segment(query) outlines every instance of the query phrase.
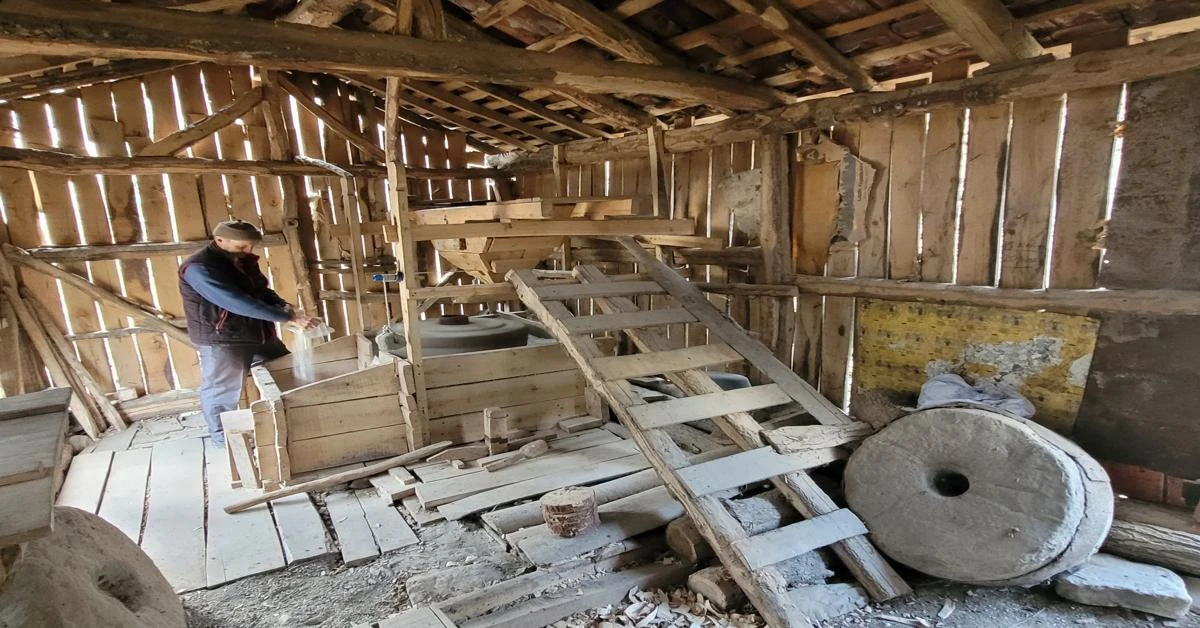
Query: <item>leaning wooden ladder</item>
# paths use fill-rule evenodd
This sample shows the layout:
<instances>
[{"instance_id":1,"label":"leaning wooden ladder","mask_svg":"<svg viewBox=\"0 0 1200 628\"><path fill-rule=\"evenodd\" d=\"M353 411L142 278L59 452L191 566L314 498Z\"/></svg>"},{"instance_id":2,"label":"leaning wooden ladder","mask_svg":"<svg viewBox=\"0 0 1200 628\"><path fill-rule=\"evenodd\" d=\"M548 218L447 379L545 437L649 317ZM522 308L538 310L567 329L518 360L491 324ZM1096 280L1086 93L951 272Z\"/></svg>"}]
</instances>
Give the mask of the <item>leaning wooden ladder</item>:
<instances>
[{"instance_id":1,"label":"leaning wooden ladder","mask_svg":"<svg viewBox=\"0 0 1200 628\"><path fill-rule=\"evenodd\" d=\"M689 282L645 251L631 238L618 238L639 262L648 280L613 281L593 266L577 266L572 275L579 283L540 280L535 271L517 270L507 275L524 304L536 314L575 359L591 384L605 397L663 481L681 503L723 563L770 626L810 626L776 566L781 562L820 547L830 546L874 599L882 601L911 591L865 536L867 529L853 513L837 506L804 471L829 461L820 454L782 454L766 444L771 436L748 412L796 401L823 426L848 426L854 422L719 311ZM769 479L806 520L752 537L721 504L717 495L727 489ZM743 451L730 456L695 465L660 427L709 418ZM747 360L774 383L724 392L702 368L743 359ZM647 405L626 378L663 374L689 396ZM656 326L680 323L701 324L708 328L713 344L673 350ZM602 354L591 333L625 331L642 353L613 357ZM628 297L664 293L672 296L680 308L644 312ZM562 301L590 298L602 314L576 317Z\"/></svg>"}]
</instances>

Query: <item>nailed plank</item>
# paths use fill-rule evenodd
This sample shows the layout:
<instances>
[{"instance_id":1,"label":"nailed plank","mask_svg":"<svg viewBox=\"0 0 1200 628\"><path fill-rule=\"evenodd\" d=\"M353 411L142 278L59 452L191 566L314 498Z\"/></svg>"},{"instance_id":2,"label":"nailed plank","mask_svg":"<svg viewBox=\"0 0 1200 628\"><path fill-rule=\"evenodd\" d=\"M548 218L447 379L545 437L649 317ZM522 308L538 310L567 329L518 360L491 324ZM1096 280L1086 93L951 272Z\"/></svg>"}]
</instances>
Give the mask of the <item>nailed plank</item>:
<instances>
[{"instance_id":1,"label":"nailed plank","mask_svg":"<svg viewBox=\"0 0 1200 628\"><path fill-rule=\"evenodd\" d=\"M382 499L386 499L389 503L393 503L405 497L415 495L415 485L405 485L389 473L368 478L371 484Z\"/></svg>"},{"instance_id":2,"label":"nailed plank","mask_svg":"<svg viewBox=\"0 0 1200 628\"><path fill-rule=\"evenodd\" d=\"M439 356L427 356L424 360L424 368L427 386L431 389L462 384L577 369L575 363L558 344L541 345Z\"/></svg>"},{"instance_id":3,"label":"nailed plank","mask_svg":"<svg viewBox=\"0 0 1200 628\"><path fill-rule=\"evenodd\" d=\"M113 456L113 452L103 452L99 453L81 454L74 458L58 497L56 504L60 506L70 506L95 514L99 509L108 477Z\"/></svg>"},{"instance_id":4,"label":"nailed plank","mask_svg":"<svg viewBox=\"0 0 1200 628\"><path fill-rule=\"evenodd\" d=\"M598 417L588 415L566 419L559 421L557 428L568 433L577 433L586 430L598 428L602 427L606 420Z\"/></svg>"},{"instance_id":5,"label":"nailed plank","mask_svg":"<svg viewBox=\"0 0 1200 628\"><path fill-rule=\"evenodd\" d=\"M399 391L399 383L395 366L391 364L384 364L341 375L295 388L286 392L283 398L285 406L288 410L299 407L330 403L392 394Z\"/></svg>"},{"instance_id":6,"label":"nailed plank","mask_svg":"<svg viewBox=\"0 0 1200 628\"><path fill-rule=\"evenodd\" d=\"M583 486L639 472L648 468L649 464L641 454L634 454L592 465L585 468L544 475L475 494L438 507L438 511L450 520L457 520L468 515L511 503L519 500L538 496L553 490L570 486Z\"/></svg>"},{"instance_id":7,"label":"nailed plank","mask_svg":"<svg viewBox=\"0 0 1200 628\"><path fill-rule=\"evenodd\" d=\"M742 356L726 344L717 343L656 352L610 357L602 357L592 360L593 367L607 381L624 379L717 366L741 360Z\"/></svg>"},{"instance_id":8,"label":"nailed plank","mask_svg":"<svg viewBox=\"0 0 1200 628\"><path fill-rule=\"evenodd\" d=\"M604 314L577 317L563 321L563 326L568 332L573 334L605 332L683 323L696 322L695 317L685 309L679 308L665 309L634 313Z\"/></svg>"},{"instance_id":9,"label":"nailed plank","mask_svg":"<svg viewBox=\"0 0 1200 628\"><path fill-rule=\"evenodd\" d=\"M438 510L427 510L422 507L419 500L415 495L402 500L403 505L419 526L423 526L446 519Z\"/></svg>"},{"instance_id":10,"label":"nailed plank","mask_svg":"<svg viewBox=\"0 0 1200 628\"><path fill-rule=\"evenodd\" d=\"M69 404L73 390L68 387L46 389L32 393L4 398L0 403L0 421L16 418L47 414L53 411L62 411Z\"/></svg>"},{"instance_id":11,"label":"nailed plank","mask_svg":"<svg viewBox=\"0 0 1200 628\"><path fill-rule=\"evenodd\" d=\"M92 452L100 452L105 451L120 452L130 449L133 440L140 430L141 422L131 424L126 430L110 433L105 435L96 443Z\"/></svg>"},{"instance_id":12,"label":"nailed plank","mask_svg":"<svg viewBox=\"0 0 1200 628\"><path fill-rule=\"evenodd\" d=\"M548 441L548 453L552 454L576 451L610 443L620 442L622 439L605 430L588 430L571 436ZM515 450L478 459L475 464L461 469L454 468L448 464L428 465L415 469L416 473L423 482L430 483L449 478L476 473L483 471L480 464L517 455Z\"/></svg>"},{"instance_id":13,"label":"nailed plank","mask_svg":"<svg viewBox=\"0 0 1200 628\"><path fill-rule=\"evenodd\" d=\"M4 546L22 543L50 534L52 525L53 491L54 477L49 476L42 478L8 486L3 489L4 500L0 500L0 545Z\"/></svg>"},{"instance_id":14,"label":"nailed plank","mask_svg":"<svg viewBox=\"0 0 1200 628\"><path fill-rule=\"evenodd\" d=\"M50 475L57 465L59 449L66 427L65 405L58 410L29 416L0 420L0 486L36 479Z\"/></svg>"},{"instance_id":15,"label":"nailed plank","mask_svg":"<svg viewBox=\"0 0 1200 628\"><path fill-rule=\"evenodd\" d=\"M584 379L578 369L567 370L505 379L471 383L429 390L429 419L434 419L481 410L484 405L502 407L546 401L583 394L585 387Z\"/></svg>"},{"instance_id":16,"label":"nailed plank","mask_svg":"<svg viewBox=\"0 0 1200 628\"><path fill-rule=\"evenodd\" d=\"M372 490L359 490L354 493L364 514L380 552L384 553L412 545L419 542L418 538L397 510L391 503Z\"/></svg>"},{"instance_id":17,"label":"nailed plank","mask_svg":"<svg viewBox=\"0 0 1200 628\"><path fill-rule=\"evenodd\" d=\"M870 424L857 422L852 424L831 426L814 425L810 426L790 426L764 431L764 437L781 453L788 454L825 449L845 445L862 439L874 432Z\"/></svg>"},{"instance_id":18,"label":"nailed plank","mask_svg":"<svg viewBox=\"0 0 1200 628\"><path fill-rule=\"evenodd\" d=\"M959 247L956 283L966 285L991 285L994 271L998 231L998 220L1003 192L1003 180L1008 141L1010 104L1004 103L971 108L967 147L967 160L960 215L961 228L960 241L971 245Z\"/></svg>"},{"instance_id":19,"label":"nailed plank","mask_svg":"<svg viewBox=\"0 0 1200 628\"><path fill-rule=\"evenodd\" d=\"M455 225L417 225L412 228L413 238L418 241L464 238L489 238L557 236L668 235L691 235L695 228L691 220L651 219L612 219L599 221L593 220L535 220L529 221L470 223Z\"/></svg>"},{"instance_id":20,"label":"nailed plank","mask_svg":"<svg viewBox=\"0 0 1200 628\"><path fill-rule=\"evenodd\" d=\"M380 553L370 526L367 521L363 509L354 494L346 491L327 493L325 501L345 566L355 566L369 561L379 556Z\"/></svg>"},{"instance_id":21,"label":"nailed plank","mask_svg":"<svg viewBox=\"0 0 1200 628\"><path fill-rule=\"evenodd\" d=\"M864 535L869 532L862 521L848 509L842 508L826 514L734 542L734 546L740 553L750 568L755 569L778 563L853 536Z\"/></svg>"},{"instance_id":22,"label":"nailed plank","mask_svg":"<svg viewBox=\"0 0 1200 628\"><path fill-rule=\"evenodd\" d=\"M143 521L152 450L147 448L113 452L112 463L109 474L109 479L105 487L98 514L102 518L118 528L135 543L139 543Z\"/></svg>"},{"instance_id":23,"label":"nailed plank","mask_svg":"<svg viewBox=\"0 0 1200 628\"><path fill-rule=\"evenodd\" d=\"M141 546L177 592L195 590L206 586L204 511L204 456L203 439L188 438L160 443L153 448L149 481L146 520Z\"/></svg>"},{"instance_id":24,"label":"nailed plank","mask_svg":"<svg viewBox=\"0 0 1200 628\"><path fill-rule=\"evenodd\" d=\"M302 493L274 499L270 503L275 519L283 551L288 564L311 559L319 558L336 553L320 515L308 494Z\"/></svg>"},{"instance_id":25,"label":"nailed plank","mask_svg":"<svg viewBox=\"0 0 1200 628\"><path fill-rule=\"evenodd\" d=\"M556 536L543 524L508 534L505 538L532 562L541 567L553 565L649 531L665 526L671 521L684 515L684 509L670 494L666 487L661 486L603 504L598 509L601 523L583 534L568 538Z\"/></svg>"},{"instance_id":26,"label":"nailed plank","mask_svg":"<svg viewBox=\"0 0 1200 628\"><path fill-rule=\"evenodd\" d=\"M802 458L779 454L769 447L761 448L741 452L715 460L682 468L676 472L683 484L697 497L806 469L812 466Z\"/></svg>"},{"instance_id":27,"label":"nailed plank","mask_svg":"<svg viewBox=\"0 0 1200 628\"><path fill-rule=\"evenodd\" d=\"M1009 168L1004 216L1004 237L1000 268L999 286L1003 288L1042 288L1047 254L1047 240L1055 177L1055 162L1062 108L1062 97L1050 97L1013 103Z\"/></svg>"},{"instance_id":28,"label":"nailed plank","mask_svg":"<svg viewBox=\"0 0 1200 628\"><path fill-rule=\"evenodd\" d=\"M925 116L904 116L893 122L893 134L890 189L890 208L888 220L888 277L895 279L910 279L918 276L918 236L921 192L926 133Z\"/></svg>"},{"instance_id":29,"label":"nailed plank","mask_svg":"<svg viewBox=\"0 0 1200 628\"><path fill-rule=\"evenodd\" d=\"M472 474L468 476L423 484L417 488L417 495L424 507L429 508L452 502L483 491L545 475L559 473L637 453L637 447L628 441L594 447L561 455L544 455L536 459L528 460L498 471Z\"/></svg>"},{"instance_id":30,"label":"nailed plank","mask_svg":"<svg viewBox=\"0 0 1200 628\"><path fill-rule=\"evenodd\" d=\"M624 281L599 284L573 284L542 286L536 287L535 292L539 298L546 301L584 299L601 297L634 296L665 293L665 289L656 282L650 281Z\"/></svg>"},{"instance_id":31,"label":"nailed plank","mask_svg":"<svg viewBox=\"0 0 1200 628\"><path fill-rule=\"evenodd\" d=\"M262 504L234 514L225 513L223 508L249 491L231 488L229 470L223 450L208 443L206 450L206 465L208 476L208 505L206 559L207 586L213 587L251 575L282 569L286 563L276 526L268 506Z\"/></svg>"},{"instance_id":32,"label":"nailed plank","mask_svg":"<svg viewBox=\"0 0 1200 628\"><path fill-rule=\"evenodd\" d=\"M629 411L641 429L648 429L721 416L737 412L746 412L789 403L793 401L774 383L747 388L687 397L649 404L631 407Z\"/></svg>"}]
</instances>

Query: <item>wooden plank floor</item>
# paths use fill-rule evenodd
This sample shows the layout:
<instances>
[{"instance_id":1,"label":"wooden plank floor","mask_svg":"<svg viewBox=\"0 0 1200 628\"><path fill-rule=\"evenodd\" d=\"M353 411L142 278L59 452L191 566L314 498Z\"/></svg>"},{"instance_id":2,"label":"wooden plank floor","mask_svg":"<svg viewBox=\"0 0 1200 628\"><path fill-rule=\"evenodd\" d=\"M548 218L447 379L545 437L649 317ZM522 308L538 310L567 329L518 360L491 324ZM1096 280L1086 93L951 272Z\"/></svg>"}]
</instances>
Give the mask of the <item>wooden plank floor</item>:
<instances>
[{"instance_id":1,"label":"wooden plank floor","mask_svg":"<svg viewBox=\"0 0 1200 628\"><path fill-rule=\"evenodd\" d=\"M74 458L58 502L98 514L136 542L148 553L178 592L215 587L240 578L339 553L337 530L329 531L309 494L292 495L233 515L225 514L222 506L260 493L256 490L231 488L225 451L213 448L201 430L173 419L160 425L148 425L155 420L136 423L128 430L111 434ZM418 543L416 536L395 506L391 506L370 490L328 495L336 505L341 499L354 507L364 524L365 538L348 538L349 544L370 544L374 555Z\"/></svg>"}]
</instances>

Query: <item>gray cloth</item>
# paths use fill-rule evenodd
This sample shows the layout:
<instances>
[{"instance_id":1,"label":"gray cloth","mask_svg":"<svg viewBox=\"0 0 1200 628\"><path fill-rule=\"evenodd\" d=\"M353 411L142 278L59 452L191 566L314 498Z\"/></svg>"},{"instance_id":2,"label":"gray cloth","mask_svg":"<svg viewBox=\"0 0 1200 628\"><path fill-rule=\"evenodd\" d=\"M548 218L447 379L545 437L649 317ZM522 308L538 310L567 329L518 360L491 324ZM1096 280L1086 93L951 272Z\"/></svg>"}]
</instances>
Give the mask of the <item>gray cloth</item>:
<instances>
[{"instance_id":1,"label":"gray cloth","mask_svg":"<svg viewBox=\"0 0 1200 628\"><path fill-rule=\"evenodd\" d=\"M942 374L929 379L922 387L918 400L918 411L930 408L964 405L986 409L1000 410L1024 418L1032 418L1036 411L1033 405L1018 392L1007 387L989 382L981 382L973 386L966 382L961 376L954 374Z\"/></svg>"}]
</instances>

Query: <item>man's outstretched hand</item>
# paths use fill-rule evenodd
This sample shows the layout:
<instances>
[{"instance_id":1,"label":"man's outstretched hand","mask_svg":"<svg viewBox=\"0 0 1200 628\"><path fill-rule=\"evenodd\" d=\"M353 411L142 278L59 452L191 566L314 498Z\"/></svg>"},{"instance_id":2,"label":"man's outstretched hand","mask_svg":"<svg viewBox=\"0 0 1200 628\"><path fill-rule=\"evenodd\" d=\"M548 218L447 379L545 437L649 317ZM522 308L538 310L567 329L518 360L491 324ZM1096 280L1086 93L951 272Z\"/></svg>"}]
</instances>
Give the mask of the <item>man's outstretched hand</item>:
<instances>
[{"instance_id":1,"label":"man's outstretched hand","mask_svg":"<svg viewBox=\"0 0 1200 628\"><path fill-rule=\"evenodd\" d=\"M292 326L300 330L304 330L314 328L319 326L324 323L320 318L307 316L301 313L293 311L292 315L288 322Z\"/></svg>"}]
</instances>

